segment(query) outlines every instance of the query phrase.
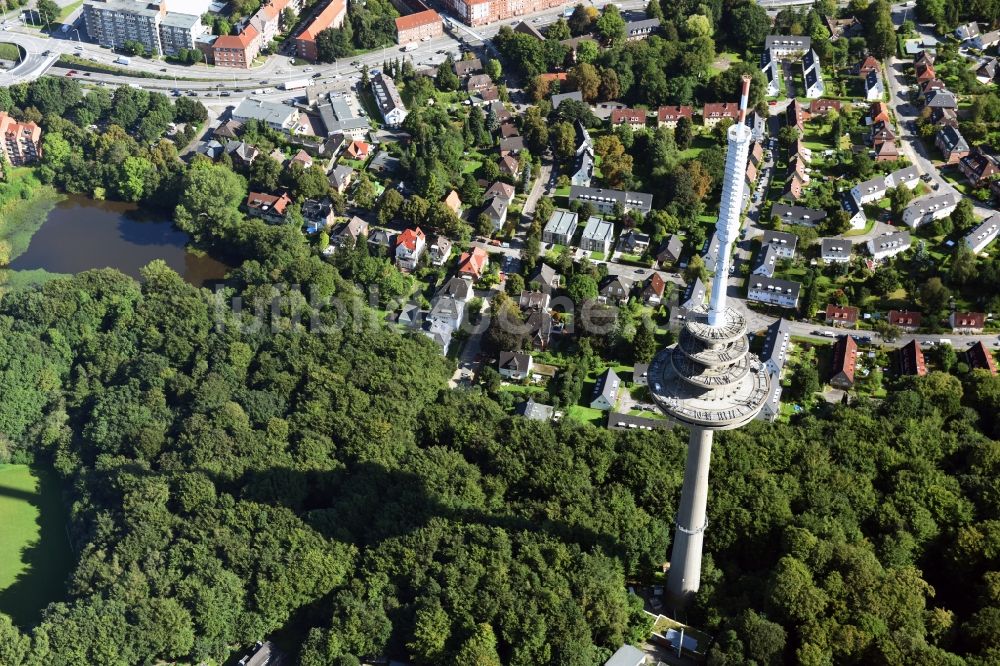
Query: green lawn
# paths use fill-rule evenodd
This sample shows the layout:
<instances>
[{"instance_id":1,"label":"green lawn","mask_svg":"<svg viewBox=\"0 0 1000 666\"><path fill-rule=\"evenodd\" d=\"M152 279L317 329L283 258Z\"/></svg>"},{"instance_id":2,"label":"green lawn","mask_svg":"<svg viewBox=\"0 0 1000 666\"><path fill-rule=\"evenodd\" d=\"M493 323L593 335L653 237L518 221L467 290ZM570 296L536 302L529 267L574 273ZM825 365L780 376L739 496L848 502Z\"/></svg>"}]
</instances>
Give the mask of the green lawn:
<instances>
[{"instance_id":1,"label":"green lawn","mask_svg":"<svg viewBox=\"0 0 1000 666\"><path fill-rule=\"evenodd\" d=\"M0 46L0 59L15 61L19 60L21 56L20 49L17 45L6 43L2 43Z\"/></svg>"},{"instance_id":2,"label":"green lawn","mask_svg":"<svg viewBox=\"0 0 1000 666\"><path fill-rule=\"evenodd\" d=\"M689 147L679 153L679 157L683 160L696 157L704 150L717 144L710 135L699 134L695 134Z\"/></svg>"},{"instance_id":3,"label":"green lawn","mask_svg":"<svg viewBox=\"0 0 1000 666\"><path fill-rule=\"evenodd\" d=\"M604 424L605 414L602 410L595 409L578 405L572 405L567 411L567 416L574 420L591 424L600 427Z\"/></svg>"},{"instance_id":4,"label":"green lawn","mask_svg":"<svg viewBox=\"0 0 1000 666\"><path fill-rule=\"evenodd\" d=\"M73 563L65 529L65 508L62 503L56 478L49 472L33 470L26 465L1 465L0 470L0 537L0 611L10 615L16 624L26 627L37 622L41 611L48 603L63 598L65 591L65 583Z\"/></svg>"}]
</instances>

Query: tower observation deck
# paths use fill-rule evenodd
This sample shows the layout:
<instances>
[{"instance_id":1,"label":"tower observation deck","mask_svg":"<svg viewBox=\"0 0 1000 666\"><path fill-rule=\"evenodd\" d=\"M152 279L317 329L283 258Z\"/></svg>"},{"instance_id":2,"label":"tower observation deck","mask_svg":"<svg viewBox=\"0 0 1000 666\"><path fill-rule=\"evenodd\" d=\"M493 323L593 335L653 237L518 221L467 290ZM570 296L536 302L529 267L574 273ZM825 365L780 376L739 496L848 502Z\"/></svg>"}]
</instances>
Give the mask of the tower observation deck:
<instances>
[{"instance_id":1,"label":"tower observation deck","mask_svg":"<svg viewBox=\"0 0 1000 666\"><path fill-rule=\"evenodd\" d=\"M751 79L744 75L738 121L729 130L726 162L719 217L716 227L720 248L716 262L709 305L702 305L692 310L676 344L658 352L648 370L648 384L655 402L664 413L690 428L689 447L668 577L668 591L681 602L699 589L704 530L707 525L707 498L710 457L714 430L739 428L755 418L766 402L770 377L761 361L749 351L746 318L727 304L727 285L732 246L741 224L745 172L752 132L744 123Z\"/></svg>"}]
</instances>

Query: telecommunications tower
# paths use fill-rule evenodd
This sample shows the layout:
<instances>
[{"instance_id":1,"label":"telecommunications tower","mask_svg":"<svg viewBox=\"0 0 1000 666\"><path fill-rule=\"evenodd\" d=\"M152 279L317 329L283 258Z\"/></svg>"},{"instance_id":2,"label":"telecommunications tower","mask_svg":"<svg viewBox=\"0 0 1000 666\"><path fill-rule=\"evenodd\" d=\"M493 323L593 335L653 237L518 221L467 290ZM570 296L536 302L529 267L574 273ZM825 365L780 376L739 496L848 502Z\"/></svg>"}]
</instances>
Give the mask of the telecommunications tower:
<instances>
[{"instance_id":1,"label":"telecommunications tower","mask_svg":"<svg viewBox=\"0 0 1000 666\"><path fill-rule=\"evenodd\" d=\"M676 344L658 352L648 371L648 384L659 407L668 416L689 428L690 434L685 472L668 577L668 590L675 599L684 600L697 592L700 582L703 539L707 521L706 511L710 458L714 431L742 427L757 416L766 401L769 378L764 366L749 350L746 319L739 311L727 305L727 284L732 245L740 228L744 194L744 178L752 132L745 122L751 78L744 75L738 120L728 131L728 147L719 216L716 228L719 244L709 306L702 304L689 312Z\"/></svg>"}]
</instances>

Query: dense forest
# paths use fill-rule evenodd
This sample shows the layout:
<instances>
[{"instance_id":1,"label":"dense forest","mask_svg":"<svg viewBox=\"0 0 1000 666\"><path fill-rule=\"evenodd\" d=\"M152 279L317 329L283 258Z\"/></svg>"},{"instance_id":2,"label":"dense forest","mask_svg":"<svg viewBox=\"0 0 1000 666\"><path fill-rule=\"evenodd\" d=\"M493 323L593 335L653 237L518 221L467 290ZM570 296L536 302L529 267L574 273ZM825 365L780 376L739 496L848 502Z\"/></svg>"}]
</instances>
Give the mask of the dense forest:
<instances>
[{"instance_id":1,"label":"dense forest","mask_svg":"<svg viewBox=\"0 0 1000 666\"><path fill-rule=\"evenodd\" d=\"M296 329L283 316L256 330L160 264L151 264L141 285L113 271L87 272L0 301L0 418L5 458L53 466L63 478L72 507L70 535L79 557L64 602L50 605L40 625L20 632L0 617L0 664L126 664L225 657L229 649L284 627L304 635L300 664L356 664L362 655L394 654L422 664L596 664L622 642L638 640L649 627L625 581L648 580L666 554L684 456L683 432L615 433L576 423L545 424L508 416L489 393L445 389L450 368L428 341L398 336L363 316L334 326L329 313L312 313L325 330ZM715 453L704 585L687 619L715 634L710 664L990 664L1000 656L999 444L979 432L995 432L1000 381L977 373L964 388L953 376L936 373L900 386L882 405L839 406L789 425L760 424L721 436ZM274 260L239 270L234 286L257 271L284 279L312 264L306 248L273 232ZM331 275L327 286L341 298L354 299L353 288Z\"/></svg>"}]
</instances>

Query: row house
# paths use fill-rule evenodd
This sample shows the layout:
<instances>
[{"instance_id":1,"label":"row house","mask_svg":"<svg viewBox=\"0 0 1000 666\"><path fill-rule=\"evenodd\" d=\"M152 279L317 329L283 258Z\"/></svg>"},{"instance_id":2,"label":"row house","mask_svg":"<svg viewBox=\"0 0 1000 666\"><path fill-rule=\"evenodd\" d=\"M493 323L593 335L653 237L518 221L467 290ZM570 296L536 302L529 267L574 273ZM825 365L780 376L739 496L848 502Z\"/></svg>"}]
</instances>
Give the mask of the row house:
<instances>
[{"instance_id":1,"label":"row house","mask_svg":"<svg viewBox=\"0 0 1000 666\"><path fill-rule=\"evenodd\" d=\"M801 286L798 282L760 276L750 277L747 300L754 302L790 309L798 308L798 304Z\"/></svg>"},{"instance_id":2,"label":"row house","mask_svg":"<svg viewBox=\"0 0 1000 666\"><path fill-rule=\"evenodd\" d=\"M985 326L986 316L984 313L974 312L964 312L954 311L949 317L949 326L954 333L977 334L982 333Z\"/></svg>"},{"instance_id":3,"label":"row house","mask_svg":"<svg viewBox=\"0 0 1000 666\"><path fill-rule=\"evenodd\" d=\"M938 132L935 139L935 146L941 151L944 161L949 164L954 164L959 162L963 158L969 155L970 151L969 145L957 128L949 125L945 125Z\"/></svg>"},{"instance_id":4,"label":"row house","mask_svg":"<svg viewBox=\"0 0 1000 666\"><path fill-rule=\"evenodd\" d=\"M693 107L684 105L678 106L660 106L657 112L657 127L663 127L676 128L681 118L686 118L691 122L693 118Z\"/></svg>"},{"instance_id":5,"label":"row house","mask_svg":"<svg viewBox=\"0 0 1000 666\"><path fill-rule=\"evenodd\" d=\"M867 242L867 248L874 261L879 262L893 257L907 250L911 247L911 238L909 232L905 231L889 232L874 237Z\"/></svg>"},{"instance_id":6,"label":"row house","mask_svg":"<svg viewBox=\"0 0 1000 666\"><path fill-rule=\"evenodd\" d=\"M859 308L852 306L842 306L835 304L828 304L826 310L825 323L829 325L847 328L855 328L859 317Z\"/></svg>"},{"instance_id":7,"label":"row house","mask_svg":"<svg viewBox=\"0 0 1000 666\"><path fill-rule=\"evenodd\" d=\"M612 110L610 117L610 122L612 127L627 126L634 130L638 130L643 129L646 125L646 111L639 109L622 108Z\"/></svg>"},{"instance_id":8,"label":"row house","mask_svg":"<svg viewBox=\"0 0 1000 666\"><path fill-rule=\"evenodd\" d=\"M921 225L946 217L952 213L957 206L959 198L956 193L949 191L941 194L932 194L912 201L904 210L902 214L902 222L914 230Z\"/></svg>"},{"instance_id":9,"label":"row house","mask_svg":"<svg viewBox=\"0 0 1000 666\"><path fill-rule=\"evenodd\" d=\"M979 254L991 243L995 240L1000 230L1000 215L994 214L975 227L964 237L963 241L968 248L975 254Z\"/></svg>"},{"instance_id":10,"label":"row house","mask_svg":"<svg viewBox=\"0 0 1000 666\"><path fill-rule=\"evenodd\" d=\"M890 310L888 313L888 322L891 326L895 326L905 332L914 332L920 328L922 324L922 313L903 310Z\"/></svg>"},{"instance_id":11,"label":"row house","mask_svg":"<svg viewBox=\"0 0 1000 666\"><path fill-rule=\"evenodd\" d=\"M896 359L898 370L900 375L923 376L927 375L927 370L923 353L918 341L914 339L899 349L896 354Z\"/></svg>"}]
</instances>

